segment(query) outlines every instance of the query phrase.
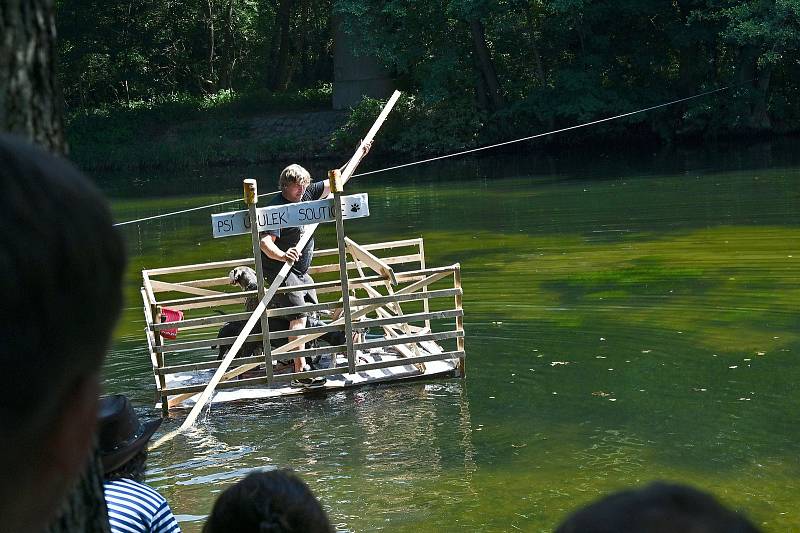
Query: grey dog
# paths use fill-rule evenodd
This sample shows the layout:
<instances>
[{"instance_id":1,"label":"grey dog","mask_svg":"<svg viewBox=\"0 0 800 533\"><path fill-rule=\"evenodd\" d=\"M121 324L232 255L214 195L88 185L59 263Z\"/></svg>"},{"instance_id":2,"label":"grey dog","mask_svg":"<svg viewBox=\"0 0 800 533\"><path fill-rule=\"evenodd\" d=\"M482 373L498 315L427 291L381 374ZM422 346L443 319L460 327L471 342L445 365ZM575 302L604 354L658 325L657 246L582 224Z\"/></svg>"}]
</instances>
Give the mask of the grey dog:
<instances>
[{"instance_id":1,"label":"grey dog","mask_svg":"<svg viewBox=\"0 0 800 533\"><path fill-rule=\"evenodd\" d=\"M256 291L258 287L257 274L252 268L245 266L240 266L232 269L229 273L230 285L239 285L243 291ZM225 323L218 333L218 338L238 336L247 321L242 320ZM345 344L344 332L334 331L325 333L319 339L331 345L341 345ZM260 342L246 342L237 357L248 357L260 353L262 346ZM289 325L287 320L279 317L269 317L269 327L271 331L288 329ZM248 295L245 304L245 310L252 313L258 305L258 294ZM309 316L307 327L321 326L325 324L315 316ZM229 345L220 345L218 359L222 359L229 349ZM270 342L275 348L287 343L287 339L276 339ZM252 334L262 333L260 322L255 325Z\"/></svg>"}]
</instances>

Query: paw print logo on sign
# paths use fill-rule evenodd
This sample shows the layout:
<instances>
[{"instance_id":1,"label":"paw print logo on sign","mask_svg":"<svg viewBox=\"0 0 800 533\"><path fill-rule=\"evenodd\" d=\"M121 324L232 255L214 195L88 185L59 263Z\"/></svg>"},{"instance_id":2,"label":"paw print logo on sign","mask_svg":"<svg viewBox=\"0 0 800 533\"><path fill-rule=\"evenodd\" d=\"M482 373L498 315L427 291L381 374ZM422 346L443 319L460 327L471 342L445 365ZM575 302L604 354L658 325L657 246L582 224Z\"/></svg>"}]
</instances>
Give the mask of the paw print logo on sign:
<instances>
[{"instance_id":1,"label":"paw print logo on sign","mask_svg":"<svg viewBox=\"0 0 800 533\"><path fill-rule=\"evenodd\" d=\"M359 204L353 203L350 207L350 211L354 213L358 212L361 208Z\"/></svg>"}]
</instances>

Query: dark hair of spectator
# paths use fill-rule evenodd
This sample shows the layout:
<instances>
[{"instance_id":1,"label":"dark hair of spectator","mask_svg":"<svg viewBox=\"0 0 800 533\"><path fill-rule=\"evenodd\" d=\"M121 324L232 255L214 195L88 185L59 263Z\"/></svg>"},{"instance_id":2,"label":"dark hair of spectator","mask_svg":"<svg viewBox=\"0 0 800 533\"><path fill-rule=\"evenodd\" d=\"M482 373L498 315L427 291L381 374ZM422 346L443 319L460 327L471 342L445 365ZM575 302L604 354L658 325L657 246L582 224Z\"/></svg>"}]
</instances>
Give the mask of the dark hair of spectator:
<instances>
[{"instance_id":1,"label":"dark hair of spectator","mask_svg":"<svg viewBox=\"0 0 800 533\"><path fill-rule=\"evenodd\" d=\"M640 489L622 491L609 495L576 511L556 529L556 533L680 533L758 533L758 529L744 517L723 506L712 495L687 486L657 482Z\"/></svg>"},{"instance_id":2,"label":"dark hair of spectator","mask_svg":"<svg viewBox=\"0 0 800 533\"><path fill-rule=\"evenodd\" d=\"M219 496L203 529L203 533L332 533L333 529L323 508L306 484L288 468L268 471L260 471L252 473L226 490Z\"/></svg>"},{"instance_id":3,"label":"dark hair of spectator","mask_svg":"<svg viewBox=\"0 0 800 533\"><path fill-rule=\"evenodd\" d=\"M105 481L111 481L119 479L130 479L141 483L145 483L146 463L148 455L146 448L139 452L127 462L115 470L109 472L104 475Z\"/></svg>"}]
</instances>

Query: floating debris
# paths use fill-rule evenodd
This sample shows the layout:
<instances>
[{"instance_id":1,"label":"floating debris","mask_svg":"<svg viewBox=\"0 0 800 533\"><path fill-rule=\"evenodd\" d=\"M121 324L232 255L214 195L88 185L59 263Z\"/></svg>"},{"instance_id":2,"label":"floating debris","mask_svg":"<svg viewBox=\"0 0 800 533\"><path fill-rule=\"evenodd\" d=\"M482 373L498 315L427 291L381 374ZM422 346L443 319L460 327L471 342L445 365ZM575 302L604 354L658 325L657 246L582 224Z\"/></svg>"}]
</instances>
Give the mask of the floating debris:
<instances>
[{"instance_id":1,"label":"floating debris","mask_svg":"<svg viewBox=\"0 0 800 533\"><path fill-rule=\"evenodd\" d=\"M559 365L566 365L571 363L568 361L554 361L550 363L550 366L553 367Z\"/></svg>"},{"instance_id":2,"label":"floating debris","mask_svg":"<svg viewBox=\"0 0 800 533\"><path fill-rule=\"evenodd\" d=\"M730 369L734 369L738 368L738 365L734 365L727 367Z\"/></svg>"},{"instance_id":3,"label":"floating debris","mask_svg":"<svg viewBox=\"0 0 800 533\"><path fill-rule=\"evenodd\" d=\"M611 396L611 393L610 393L603 391L596 391L591 393L593 397L594 396L601 397L603 398Z\"/></svg>"}]
</instances>

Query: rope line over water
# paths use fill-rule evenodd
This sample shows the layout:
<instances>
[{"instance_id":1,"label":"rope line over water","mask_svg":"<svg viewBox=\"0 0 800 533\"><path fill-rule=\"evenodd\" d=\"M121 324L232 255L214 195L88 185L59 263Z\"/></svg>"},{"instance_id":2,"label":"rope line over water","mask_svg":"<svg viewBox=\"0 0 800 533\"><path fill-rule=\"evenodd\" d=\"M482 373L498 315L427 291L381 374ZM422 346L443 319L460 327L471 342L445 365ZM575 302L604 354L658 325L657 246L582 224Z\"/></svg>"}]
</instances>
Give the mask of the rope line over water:
<instances>
[{"instance_id":1,"label":"rope line over water","mask_svg":"<svg viewBox=\"0 0 800 533\"><path fill-rule=\"evenodd\" d=\"M702 92L694 95L620 114L580 124L494 144L421 160L355 174L351 177L365 176L399 169L487 150L573 130L646 112L716 93L753 81L749 80L740 83ZM240 198L222 202L146 217L114 224L114 226L123 226L205 209L212 208L244 201ZM280 191L275 191L258 195L259 198L270 196L278 193Z\"/></svg>"}]
</instances>

